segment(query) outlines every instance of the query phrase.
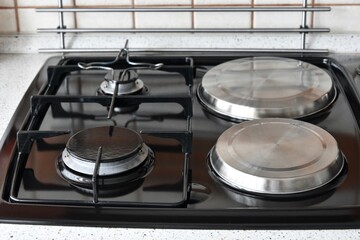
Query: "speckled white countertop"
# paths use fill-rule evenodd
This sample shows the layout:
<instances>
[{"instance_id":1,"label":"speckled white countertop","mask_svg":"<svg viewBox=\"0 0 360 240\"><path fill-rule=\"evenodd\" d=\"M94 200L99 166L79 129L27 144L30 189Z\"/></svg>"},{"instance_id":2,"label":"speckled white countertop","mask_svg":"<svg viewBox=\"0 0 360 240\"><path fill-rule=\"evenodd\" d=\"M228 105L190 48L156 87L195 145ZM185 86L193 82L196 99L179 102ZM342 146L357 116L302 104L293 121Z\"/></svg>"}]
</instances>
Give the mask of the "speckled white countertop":
<instances>
[{"instance_id":1,"label":"speckled white countertop","mask_svg":"<svg viewBox=\"0 0 360 240\"><path fill-rule=\"evenodd\" d=\"M76 227L52 226L32 225L10 224L0 224L0 240L31 239L42 239L46 240L53 239L70 239L74 240L81 239L126 239L130 240L135 239L180 239L195 239L199 240L218 239L319 239L360 239L360 229L342 230L274 230L270 231L264 230L198 230L140 229L114 228ZM40 68L49 55L43 54L0 54L0 108L2 113L0 115L0 136L2 136L17 106L26 90Z\"/></svg>"},{"instance_id":2,"label":"speckled white countertop","mask_svg":"<svg viewBox=\"0 0 360 240\"><path fill-rule=\"evenodd\" d=\"M243 240L258 239L278 240L287 239L298 240L303 239L350 240L360 239L360 230L302 230L295 231L289 230L285 231L277 230L268 231L264 230L180 230L148 229L136 229L106 228L75 227L43 226L21 225L0 225L1 240L27 239L48 240L62 240L69 239L73 240L106 239L120 239L133 240L137 239L150 240L174 239L179 240L187 240L191 239L202 240L208 240L212 239L223 240L232 240L239 239Z\"/></svg>"}]
</instances>

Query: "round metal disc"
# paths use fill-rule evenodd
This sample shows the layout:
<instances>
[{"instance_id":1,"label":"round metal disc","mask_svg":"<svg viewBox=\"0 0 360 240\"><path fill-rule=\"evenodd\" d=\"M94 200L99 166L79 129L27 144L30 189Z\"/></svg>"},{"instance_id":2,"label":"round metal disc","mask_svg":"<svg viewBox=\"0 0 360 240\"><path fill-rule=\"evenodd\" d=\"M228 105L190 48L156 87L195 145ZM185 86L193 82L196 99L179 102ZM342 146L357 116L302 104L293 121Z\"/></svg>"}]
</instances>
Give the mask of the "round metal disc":
<instances>
[{"instance_id":1,"label":"round metal disc","mask_svg":"<svg viewBox=\"0 0 360 240\"><path fill-rule=\"evenodd\" d=\"M205 75L198 89L198 96L200 101L206 109L215 114L236 121L273 117L296 118L306 117L315 113L319 112L330 105L336 99L336 90L329 74L322 69L313 65L299 60L275 57L252 57L239 59L223 63L209 70Z\"/></svg>"},{"instance_id":2,"label":"round metal disc","mask_svg":"<svg viewBox=\"0 0 360 240\"><path fill-rule=\"evenodd\" d=\"M138 79L134 81L125 81L118 84L118 95L128 95L133 94L139 92L144 88L144 84L142 80ZM102 90L104 94L112 95L114 94L116 82L114 81L103 81L100 85L100 89Z\"/></svg>"},{"instance_id":3,"label":"round metal disc","mask_svg":"<svg viewBox=\"0 0 360 240\"><path fill-rule=\"evenodd\" d=\"M326 131L314 125L305 122L289 119L270 118L250 121L241 123L234 126L225 131L219 138L215 146L210 153L210 163L212 168L222 181L235 188L256 193L273 194L287 194L304 192L318 188L329 182L339 174L344 164L344 159L342 158L335 139Z\"/></svg>"},{"instance_id":4,"label":"round metal disc","mask_svg":"<svg viewBox=\"0 0 360 240\"><path fill-rule=\"evenodd\" d=\"M107 127L101 127L86 129L75 134L69 139L66 147L61 156L61 161L70 169L78 173L89 175L93 174L98 154L99 147L102 147L102 152L100 160L99 176L106 176L124 173L137 167L149 158L149 156L153 155L151 150L143 141L139 133L126 128L109 126Z\"/></svg>"},{"instance_id":5,"label":"round metal disc","mask_svg":"<svg viewBox=\"0 0 360 240\"><path fill-rule=\"evenodd\" d=\"M101 161L115 161L127 158L140 150L143 141L140 134L130 129L118 127L106 126L108 127L101 127L86 129L75 134L69 139L66 146L67 150L72 156L85 160L92 161L96 161L99 147L102 146L102 154Z\"/></svg>"}]
</instances>

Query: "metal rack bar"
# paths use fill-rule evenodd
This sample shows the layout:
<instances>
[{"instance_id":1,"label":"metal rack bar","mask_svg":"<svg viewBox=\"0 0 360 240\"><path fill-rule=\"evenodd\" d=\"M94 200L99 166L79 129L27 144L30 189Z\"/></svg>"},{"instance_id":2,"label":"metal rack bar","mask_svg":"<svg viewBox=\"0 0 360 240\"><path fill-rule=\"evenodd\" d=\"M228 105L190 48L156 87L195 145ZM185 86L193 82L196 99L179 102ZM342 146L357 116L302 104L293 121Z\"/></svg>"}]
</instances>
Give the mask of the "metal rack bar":
<instances>
[{"instance_id":1,"label":"metal rack bar","mask_svg":"<svg viewBox=\"0 0 360 240\"><path fill-rule=\"evenodd\" d=\"M307 25L307 13L308 12L304 11L302 13L302 24L301 28L303 29L307 29L308 28ZM301 43L301 45L302 49L306 49L306 34L307 34L306 32L302 32ZM307 5L307 0L304 0L303 3L303 8L307 8L308 4Z\"/></svg>"},{"instance_id":2,"label":"metal rack bar","mask_svg":"<svg viewBox=\"0 0 360 240\"><path fill-rule=\"evenodd\" d=\"M303 12L326 11L331 11L331 7L256 7L252 8L248 7L244 7L224 8L226 7L209 8L203 7L205 8L39 8L35 10L38 12Z\"/></svg>"},{"instance_id":3,"label":"metal rack bar","mask_svg":"<svg viewBox=\"0 0 360 240\"><path fill-rule=\"evenodd\" d=\"M42 28L38 29L38 33L292 33L296 32L300 33L315 32L330 32L330 28L281 28L256 28L252 29L248 28L233 28L235 29L227 28L200 28L196 29L184 28L171 29L151 28L139 28L135 29L125 28L71 28L67 29L57 28Z\"/></svg>"},{"instance_id":4,"label":"metal rack bar","mask_svg":"<svg viewBox=\"0 0 360 240\"><path fill-rule=\"evenodd\" d=\"M64 29L65 25L64 24L64 16L63 12L59 12L59 29ZM65 37L64 33L60 33L60 48L65 49ZM58 4L60 10L61 9L63 8L63 2L62 0L58 0Z\"/></svg>"},{"instance_id":5,"label":"metal rack bar","mask_svg":"<svg viewBox=\"0 0 360 240\"><path fill-rule=\"evenodd\" d=\"M93 173L92 179L93 197L93 203L96 204L98 203L99 194L98 193L98 178L100 166L100 163L102 155L102 147L101 145L98 149L98 153L97 156Z\"/></svg>"},{"instance_id":6,"label":"metal rack bar","mask_svg":"<svg viewBox=\"0 0 360 240\"><path fill-rule=\"evenodd\" d=\"M262 6L248 7L196 7L192 8L188 7L154 7L114 8L64 7L63 6L63 0L59 0L58 8L39 8L35 10L38 12L50 12L59 14L59 26L56 28L40 28L37 32L46 33L58 33L60 36L60 48L39 49L40 52L47 53L94 53L103 52L110 53L117 52L119 49L99 49L87 48L81 49L71 48L67 48L65 42L65 34L68 33L301 33L301 43L300 48L292 49L233 49L209 49L210 52L227 52L231 51L233 52L252 53L256 52L265 53L328 53L327 49L306 49L306 35L310 33L321 33L330 32L330 28L310 28L306 25L308 12L324 12L331 11L331 7L308 7L308 0L302 0L302 6L290 7L266 7ZM189 12L255 12L302 12L302 17L300 28L145 28L69 28L68 30L64 24L64 12L70 12L77 13L86 12L90 13L103 12ZM146 49L153 53L158 52L162 53L192 51L208 51L204 49ZM140 52L137 50L131 49L131 52Z\"/></svg>"},{"instance_id":7,"label":"metal rack bar","mask_svg":"<svg viewBox=\"0 0 360 240\"><path fill-rule=\"evenodd\" d=\"M41 95L37 96L33 96L31 99L31 111L34 116L43 110L41 109L44 104L51 104L60 102L65 103L97 103L106 106L110 106L112 98L111 96L68 96L46 95ZM182 96L176 97L168 95L166 97L165 95L154 98L153 96L133 95L125 95L116 97L116 102L122 102L139 104L144 103L177 103L183 107L185 116L192 116L192 110L191 99L187 96Z\"/></svg>"},{"instance_id":8,"label":"metal rack bar","mask_svg":"<svg viewBox=\"0 0 360 240\"><path fill-rule=\"evenodd\" d=\"M29 154L33 141L45 138L59 136L64 135L70 133L69 131L37 131L31 130L29 131L19 131L17 134L17 145L19 153Z\"/></svg>"},{"instance_id":9,"label":"metal rack bar","mask_svg":"<svg viewBox=\"0 0 360 240\"><path fill-rule=\"evenodd\" d=\"M184 48L180 49L168 48L160 48L138 49L134 48L129 50L130 54L134 54L153 55L163 55L167 53L177 53L186 56L196 53L206 56L206 55L216 53L271 53L275 52L280 53L328 53L328 49L275 49L271 48L267 49L263 48L262 49L252 48L245 49L237 48L218 48L214 49L204 48ZM119 52L119 48L75 48L67 49L49 48L44 49L39 49L39 52L46 53L115 53ZM188 55L185 54L188 53Z\"/></svg>"}]
</instances>

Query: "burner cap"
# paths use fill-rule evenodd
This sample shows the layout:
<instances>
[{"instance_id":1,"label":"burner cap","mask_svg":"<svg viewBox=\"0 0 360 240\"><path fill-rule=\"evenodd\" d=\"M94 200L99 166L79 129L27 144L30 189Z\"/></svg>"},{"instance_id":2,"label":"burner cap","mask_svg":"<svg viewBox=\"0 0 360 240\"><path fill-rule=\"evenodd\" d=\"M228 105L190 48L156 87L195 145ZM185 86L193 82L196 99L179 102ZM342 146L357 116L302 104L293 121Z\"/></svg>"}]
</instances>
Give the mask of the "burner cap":
<instances>
[{"instance_id":1,"label":"burner cap","mask_svg":"<svg viewBox=\"0 0 360 240\"><path fill-rule=\"evenodd\" d=\"M284 118L303 118L318 113L327 108L333 103L336 98L336 89L330 76L327 72L320 68L311 64L299 60L275 57L253 57L239 59L223 63L209 70L204 76L201 84L199 85L197 95L204 108L213 114L232 121L238 122L242 120L249 120L263 118L279 117Z\"/></svg>"},{"instance_id":2,"label":"burner cap","mask_svg":"<svg viewBox=\"0 0 360 240\"><path fill-rule=\"evenodd\" d=\"M97 157L99 147L102 147L102 153L99 172L99 176L104 176L122 173L132 169L138 166L148 158L150 150L143 141L139 133L127 128L107 126L108 127L101 127L86 129L75 134L69 139L65 149L62 154L62 159L65 165L72 170L82 174L92 175L94 170L95 164Z\"/></svg>"},{"instance_id":3,"label":"burner cap","mask_svg":"<svg viewBox=\"0 0 360 240\"><path fill-rule=\"evenodd\" d=\"M137 73L134 71L129 71L125 77L124 81L121 81L118 85L118 95L126 95L135 94L142 91L144 87L144 85L143 81L139 79ZM114 76L111 76L111 72L106 75L105 77L105 81L102 82L100 86L101 91L105 94L109 95L113 95L115 90L116 82L117 80L121 78L121 73L122 75L123 71L116 70L115 72L114 70Z\"/></svg>"},{"instance_id":4,"label":"burner cap","mask_svg":"<svg viewBox=\"0 0 360 240\"><path fill-rule=\"evenodd\" d=\"M137 95L149 95L149 89L144 85L143 81L138 78L138 74L134 71L129 71L125 77L124 81L118 82L118 89L117 94L118 96ZM97 92L98 95L106 95L111 96L114 94L116 86L116 80L121 79L121 75L123 72L123 70L114 70L114 77L110 71L105 77L105 81L102 82ZM131 101L127 101L123 102L115 103L114 110L115 113L129 113L137 111L139 107L139 103Z\"/></svg>"},{"instance_id":5,"label":"burner cap","mask_svg":"<svg viewBox=\"0 0 360 240\"><path fill-rule=\"evenodd\" d=\"M289 119L273 119L269 118L245 122L235 125L224 132L219 138L209 157L211 167L223 182L234 188L254 193L265 194L291 194L304 192L316 189L332 181L341 171L344 165L344 160L341 153L338 148L336 140L326 131L314 125L305 122Z\"/></svg>"}]
</instances>

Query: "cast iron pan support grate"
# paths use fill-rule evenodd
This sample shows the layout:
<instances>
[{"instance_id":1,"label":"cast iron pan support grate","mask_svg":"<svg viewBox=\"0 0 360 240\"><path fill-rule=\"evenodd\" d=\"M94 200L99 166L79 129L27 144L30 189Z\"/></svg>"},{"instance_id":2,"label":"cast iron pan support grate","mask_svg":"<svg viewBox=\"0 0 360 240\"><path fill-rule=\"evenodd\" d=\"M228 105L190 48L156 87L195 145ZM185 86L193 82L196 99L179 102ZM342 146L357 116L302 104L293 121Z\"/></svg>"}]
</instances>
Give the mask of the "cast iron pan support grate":
<instances>
[{"instance_id":1,"label":"cast iron pan support grate","mask_svg":"<svg viewBox=\"0 0 360 240\"><path fill-rule=\"evenodd\" d=\"M183 96L178 97L168 96L139 96L135 95L125 96L117 96L115 101L122 101L141 104L142 103L176 103L182 106L183 110L184 118L186 122L186 130L182 131L147 131L142 133L158 137L175 139L180 142L184 156L182 180L183 183L182 196L180 201L174 203L166 202L134 202L112 201L100 201L98 194L98 175L99 165L101 158L101 146L99 146L97 158L92 178L93 197L92 201L55 199L51 200L45 199L37 199L19 198L18 192L23 170L33 143L36 141L44 142L44 138L53 137L68 134L68 131L41 131L37 130L49 107L53 105L59 105L64 102L93 103L98 103L106 106L111 103L112 96L60 96L54 95L67 74L73 71L79 70L79 68L74 66L56 66L48 68L48 77L47 88L44 95L32 96L30 110L30 115L22 130L18 132L17 139L17 151L15 159L9 197L9 201L13 203L32 204L67 205L90 206L129 207L185 207L189 198L190 186L190 173L189 164L192 147L192 129L191 125L193 112L192 100L193 72L194 72L192 59L177 58L173 58L169 60L174 65L170 66L164 66L161 71L176 72L180 74L184 77L186 86L189 88L188 93Z\"/></svg>"}]
</instances>

